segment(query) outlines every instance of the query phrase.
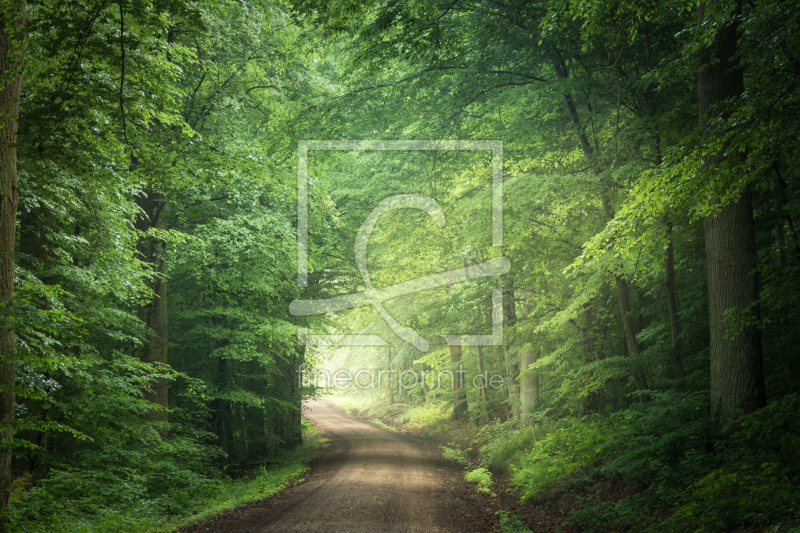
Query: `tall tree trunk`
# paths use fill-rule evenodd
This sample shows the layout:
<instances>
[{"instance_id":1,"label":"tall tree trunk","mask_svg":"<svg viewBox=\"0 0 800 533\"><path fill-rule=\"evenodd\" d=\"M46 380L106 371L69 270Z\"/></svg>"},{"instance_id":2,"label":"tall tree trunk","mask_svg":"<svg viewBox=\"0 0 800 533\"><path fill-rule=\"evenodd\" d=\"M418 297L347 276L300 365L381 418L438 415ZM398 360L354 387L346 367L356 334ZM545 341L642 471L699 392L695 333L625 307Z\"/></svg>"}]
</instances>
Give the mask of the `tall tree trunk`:
<instances>
[{"instance_id":1,"label":"tall tree trunk","mask_svg":"<svg viewBox=\"0 0 800 533\"><path fill-rule=\"evenodd\" d=\"M760 330L756 325L745 325L731 337L728 330L747 313L753 313L758 319L758 309L750 307L758 301L758 284L754 271L756 267L755 235L750 191L746 191L739 200L726 206L715 216L706 218L705 225L709 297L712 406L717 416L728 419L736 409L752 412L766 405Z\"/></svg>"},{"instance_id":2,"label":"tall tree trunk","mask_svg":"<svg viewBox=\"0 0 800 533\"><path fill-rule=\"evenodd\" d=\"M538 372L532 373L528 371L531 365L538 361L539 349L525 349L521 355L521 372L523 373L520 385L520 414L522 422L530 422L529 415L536 409L539 398L539 376Z\"/></svg>"},{"instance_id":3,"label":"tall tree trunk","mask_svg":"<svg viewBox=\"0 0 800 533\"><path fill-rule=\"evenodd\" d=\"M723 206L719 213L704 220L709 298L712 409L716 418L729 419L738 408L750 413L765 405L765 397L761 335L759 328L746 319L743 327L732 336L727 331L747 313L752 313L758 318L759 287L755 274L756 260L755 232L751 194L748 188L738 200ZM701 132L709 128L708 115L714 106L744 92L744 71L735 64L738 24L734 23L719 30L710 49L704 55L698 75L698 110ZM720 153L707 156L704 163L711 171L723 161L725 151L729 151L731 141L727 141ZM710 3L706 2L698 6L698 19L704 22ZM718 114L724 119L729 113Z\"/></svg>"},{"instance_id":4,"label":"tall tree trunk","mask_svg":"<svg viewBox=\"0 0 800 533\"><path fill-rule=\"evenodd\" d=\"M587 159L591 158L594 153L588 138L583 130L579 114L572 95L570 92L565 92L564 95L565 104L576 132L576 134L582 150ZM556 76L560 79L567 79L569 75L566 65L559 55L553 58L553 65Z\"/></svg>"},{"instance_id":5,"label":"tall tree trunk","mask_svg":"<svg viewBox=\"0 0 800 533\"><path fill-rule=\"evenodd\" d=\"M583 343L582 366L586 366L593 361L595 354L594 335L593 331L595 326L596 314L593 307L594 303L593 300L585 303L583 307L584 323L584 327L580 328L583 339ZM586 394L579 397L579 418L585 414L587 401L589 399Z\"/></svg>"},{"instance_id":6,"label":"tall tree trunk","mask_svg":"<svg viewBox=\"0 0 800 533\"><path fill-rule=\"evenodd\" d=\"M640 347L637 340L633 322L629 300L627 284L625 280L619 275L615 275L618 297L623 323L626 343L631 357L638 357L640 353ZM632 371L638 391L642 391L648 389L646 377L641 368L636 365ZM650 400L648 393L640 392L639 396L640 402L644 403Z\"/></svg>"},{"instance_id":7,"label":"tall tree trunk","mask_svg":"<svg viewBox=\"0 0 800 533\"><path fill-rule=\"evenodd\" d=\"M451 365L455 378L455 382L453 392L453 410L451 416L451 420L456 420L461 418L467 414L468 408L465 392L462 381L462 375L457 372L460 368L462 349L460 342L457 344L449 344Z\"/></svg>"},{"instance_id":8,"label":"tall tree trunk","mask_svg":"<svg viewBox=\"0 0 800 533\"><path fill-rule=\"evenodd\" d=\"M148 363L168 364L168 331L166 269L166 263L164 259L164 242L151 236L141 238L138 247L140 259L151 266L154 277L148 284L153 293L153 300L139 307L138 314L141 321L152 331L141 348L139 355L140 359ZM162 202L158 201L155 194L148 191L144 196L137 198L137 203L144 213L139 217L136 226L139 231L146 231L152 228L163 228ZM161 408L149 412L144 416L147 420L158 422L168 422L168 380L162 377L158 377L153 380L149 390L145 391L145 398ZM160 428L161 437L167 438L167 428Z\"/></svg>"},{"instance_id":9,"label":"tall tree trunk","mask_svg":"<svg viewBox=\"0 0 800 533\"><path fill-rule=\"evenodd\" d=\"M504 350L507 375L506 387L508 391L509 411L513 417L519 418L519 400L518 385L519 367L513 349L516 343L516 333L510 333L506 336ZM516 327L517 318L514 285L513 280L509 287L504 289L505 296L503 302L503 321L508 331L513 331Z\"/></svg>"},{"instance_id":10,"label":"tall tree trunk","mask_svg":"<svg viewBox=\"0 0 800 533\"><path fill-rule=\"evenodd\" d=\"M636 336L636 331L631 314L631 310L627 283L623 277L618 274L614 274L617 291L619 305L621 311L625 338L630 356L634 358L638 357L641 351ZM638 390L641 391L648 389L646 377L641 367L635 366L632 372ZM607 198L603 195L602 202L605 214L608 220L613 219L613 212L610 204ZM645 403L651 399L647 393L640 392L639 396L640 402Z\"/></svg>"},{"instance_id":11,"label":"tall tree trunk","mask_svg":"<svg viewBox=\"0 0 800 533\"><path fill-rule=\"evenodd\" d=\"M666 284L666 290L671 330L672 348L672 360L674 376L675 379L681 379L684 375L683 371L680 336L680 326L677 313L677 301L675 275L673 242L671 238L672 228L670 220L665 220L667 225L668 241L665 258Z\"/></svg>"},{"instance_id":12,"label":"tall tree trunk","mask_svg":"<svg viewBox=\"0 0 800 533\"><path fill-rule=\"evenodd\" d=\"M26 21L26 3L12 0L5 4L5 10L0 21L0 78L5 84L0 93L0 108L2 112L0 133L0 299L12 300L14 292L14 265L13 254L15 246L18 193L17 180L17 121L19 113L21 86L21 69L25 44L23 27ZM16 367L15 354L15 330L5 327L0 330L0 442L0 488L2 492L1 509L5 510L8 505L8 490L12 480L11 466L12 458L10 444L14 436L15 406L14 388ZM6 527L4 522L0 527L4 532Z\"/></svg>"},{"instance_id":13,"label":"tall tree trunk","mask_svg":"<svg viewBox=\"0 0 800 533\"><path fill-rule=\"evenodd\" d=\"M520 420L524 423L530 423L530 414L537 408L539 397L539 372L529 373L529 367L539 359L540 347L524 349L520 355L520 384L519 388L520 394ZM525 322L533 330L538 323L538 319L529 317L532 310L530 302L525 302L531 294L524 294L520 300L524 302L520 309L519 318L520 322ZM546 291L547 287L545 282L544 290Z\"/></svg>"},{"instance_id":14,"label":"tall tree trunk","mask_svg":"<svg viewBox=\"0 0 800 533\"><path fill-rule=\"evenodd\" d=\"M593 155L593 149L581 125L580 117L571 94L567 92L564 96L567 109L569 113L584 155L587 159L591 159ZM626 316L623 310L623 321L626 340L628 344L631 356L636 357L640 352L635 336L635 332L633 322L630 316ZM619 276L615 276L620 302L620 307L623 307L621 288L624 290L625 306L630 312L630 307L627 295L627 285L624 279ZM567 79L569 75L566 66L559 56L553 59L554 69L558 78ZM636 367L633 372L638 391L647 389L647 381L644 373L640 368ZM611 219L613 215L607 198L603 196L602 200L606 216ZM641 402L649 401L649 395L642 392L639 396ZM631 349L631 338L635 350Z\"/></svg>"},{"instance_id":15,"label":"tall tree trunk","mask_svg":"<svg viewBox=\"0 0 800 533\"><path fill-rule=\"evenodd\" d=\"M488 397L487 393L488 383L488 375L480 388L481 406L481 421L483 425L487 424L489 419L488 406ZM476 344L478 371L479 375L484 375L484 369L483 346Z\"/></svg>"}]
</instances>

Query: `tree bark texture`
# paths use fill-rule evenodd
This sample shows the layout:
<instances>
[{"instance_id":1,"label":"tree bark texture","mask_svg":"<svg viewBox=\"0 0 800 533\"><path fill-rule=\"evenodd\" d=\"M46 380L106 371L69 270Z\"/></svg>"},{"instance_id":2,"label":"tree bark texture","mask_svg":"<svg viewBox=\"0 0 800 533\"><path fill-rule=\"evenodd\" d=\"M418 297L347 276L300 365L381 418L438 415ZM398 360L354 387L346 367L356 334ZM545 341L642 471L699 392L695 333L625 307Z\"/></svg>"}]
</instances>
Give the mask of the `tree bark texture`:
<instances>
[{"instance_id":1,"label":"tree bark texture","mask_svg":"<svg viewBox=\"0 0 800 533\"><path fill-rule=\"evenodd\" d=\"M21 71L24 49L24 25L26 21L26 3L12 1L5 4L6 8L0 19L0 79L3 85L0 95L0 171L0 299L11 300L14 294L14 265L13 254L15 247L18 193L17 178L17 121L19 114L21 87ZM15 352L15 331L4 323L0 333L0 486L2 492L0 507L5 510L8 505L8 490L12 480L11 466L12 458L10 444L14 436L15 406L14 388L16 367ZM5 529L5 523L0 528Z\"/></svg>"},{"instance_id":2,"label":"tree bark texture","mask_svg":"<svg viewBox=\"0 0 800 533\"><path fill-rule=\"evenodd\" d=\"M758 307L753 307L759 296L757 279L754 273L756 266L755 236L751 196L748 190L738 201L725 206L721 212L705 220L706 248L709 296L712 407L718 415L726 418L739 408L749 413L765 405L765 394L760 329L754 324L748 324L747 314L758 320ZM744 327L738 328L734 324L744 316L745 323Z\"/></svg>"},{"instance_id":3,"label":"tree bark texture","mask_svg":"<svg viewBox=\"0 0 800 533\"><path fill-rule=\"evenodd\" d=\"M750 413L765 405L765 397L761 334L755 322L759 315L757 304L759 297L758 281L755 274L756 260L755 232L751 192L746 189L739 200L726 205L715 215L706 217L704 221L709 298L712 412L721 419L729 419L738 408ZM704 55L698 75L698 111L701 132L709 129L709 115L712 111L721 118L727 118L730 112L714 108L723 102L742 93L744 89L744 73L735 63L738 27L735 23L719 30L711 47ZM706 156L704 164L712 172L723 161L725 151L730 151L731 141L727 141L721 153ZM698 6L698 19L703 21L711 4L707 2ZM743 325L735 325L743 318Z\"/></svg>"},{"instance_id":4,"label":"tree bark texture","mask_svg":"<svg viewBox=\"0 0 800 533\"><path fill-rule=\"evenodd\" d=\"M138 247L140 259L151 266L153 277L148 284L153 293L153 300L139 306L138 317L152 332L147 338L138 355L143 362L168 364L168 332L166 270L166 263L164 259L165 243L151 236L141 237ZM143 212L136 224L137 229L144 232L151 228L163 228L162 202L159 201L154 193L148 192L143 196L138 198L137 203ZM153 380L150 390L145 392L145 398L161 408L149 412L144 416L147 420L158 422L168 422L168 379L159 377ZM167 437L165 429L161 431L163 437Z\"/></svg>"}]
</instances>

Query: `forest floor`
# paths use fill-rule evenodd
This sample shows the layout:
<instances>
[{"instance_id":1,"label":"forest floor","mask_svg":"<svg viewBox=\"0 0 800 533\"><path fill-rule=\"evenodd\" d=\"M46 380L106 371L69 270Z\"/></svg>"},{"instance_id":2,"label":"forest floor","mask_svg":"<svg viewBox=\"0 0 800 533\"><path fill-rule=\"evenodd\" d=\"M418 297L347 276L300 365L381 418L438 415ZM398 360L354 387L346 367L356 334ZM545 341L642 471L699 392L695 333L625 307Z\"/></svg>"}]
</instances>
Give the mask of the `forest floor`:
<instances>
[{"instance_id":1,"label":"forest floor","mask_svg":"<svg viewBox=\"0 0 800 533\"><path fill-rule=\"evenodd\" d=\"M455 461L444 458L436 445L416 437L389 431L369 422L349 416L329 402L310 402L304 415L330 443L310 464L310 469L302 483L295 484L274 497L249 504L180 530L184 533L340 532L492 532L497 524L498 501L476 491L475 486L465 482L462 466Z\"/></svg>"}]
</instances>

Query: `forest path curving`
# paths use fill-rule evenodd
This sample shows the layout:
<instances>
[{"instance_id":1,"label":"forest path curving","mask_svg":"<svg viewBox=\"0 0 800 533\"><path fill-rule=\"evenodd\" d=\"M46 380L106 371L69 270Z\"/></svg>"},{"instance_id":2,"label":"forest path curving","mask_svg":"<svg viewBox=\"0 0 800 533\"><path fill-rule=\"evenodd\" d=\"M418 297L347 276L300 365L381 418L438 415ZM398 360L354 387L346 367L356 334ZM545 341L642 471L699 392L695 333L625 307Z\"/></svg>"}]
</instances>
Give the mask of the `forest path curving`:
<instances>
[{"instance_id":1,"label":"forest path curving","mask_svg":"<svg viewBox=\"0 0 800 533\"><path fill-rule=\"evenodd\" d=\"M493 506L487 497L477 494L474 486L466 483L460 466L443 458L436 446L414 437L394 433L347 415L328 402L307 402L303 416L331 441L322 454L313 461L305 482L289 488L277 496L241 507L209 521L186 528L182 532L229 533L303 532L348 533L401 532L415 533L492 531L494 523Z\"/></svg>"}]
</instances>

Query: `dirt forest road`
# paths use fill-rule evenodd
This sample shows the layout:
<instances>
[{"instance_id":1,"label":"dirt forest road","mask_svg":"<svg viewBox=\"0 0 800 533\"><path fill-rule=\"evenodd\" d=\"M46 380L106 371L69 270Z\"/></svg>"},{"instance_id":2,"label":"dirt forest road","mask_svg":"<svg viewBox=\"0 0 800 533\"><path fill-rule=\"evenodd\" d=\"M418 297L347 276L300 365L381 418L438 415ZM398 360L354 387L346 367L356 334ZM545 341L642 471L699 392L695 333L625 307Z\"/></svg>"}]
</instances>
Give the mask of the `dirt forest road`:
<instances>
[{"instance_id":1,"label":"dirt forest road","mask_svg":"<svg viewBox=\"0 0 800 533\"><path fill-rule=\"evenodd\" d=\"M289 488L275 497L242 507L209 521L184 529L183 533L254 533L277 532L344 533L405 532L409 533L450 532L481 532L493 530L494 516L488 498L477 493L474 487L463 480L463 470L456 464L443 458L436 446L416 438L394 433L347 415L328 402L310 402L303 416L314 424L331 442L320 456L313 461L305 482Z\"/></svg>"}]
</instances>

